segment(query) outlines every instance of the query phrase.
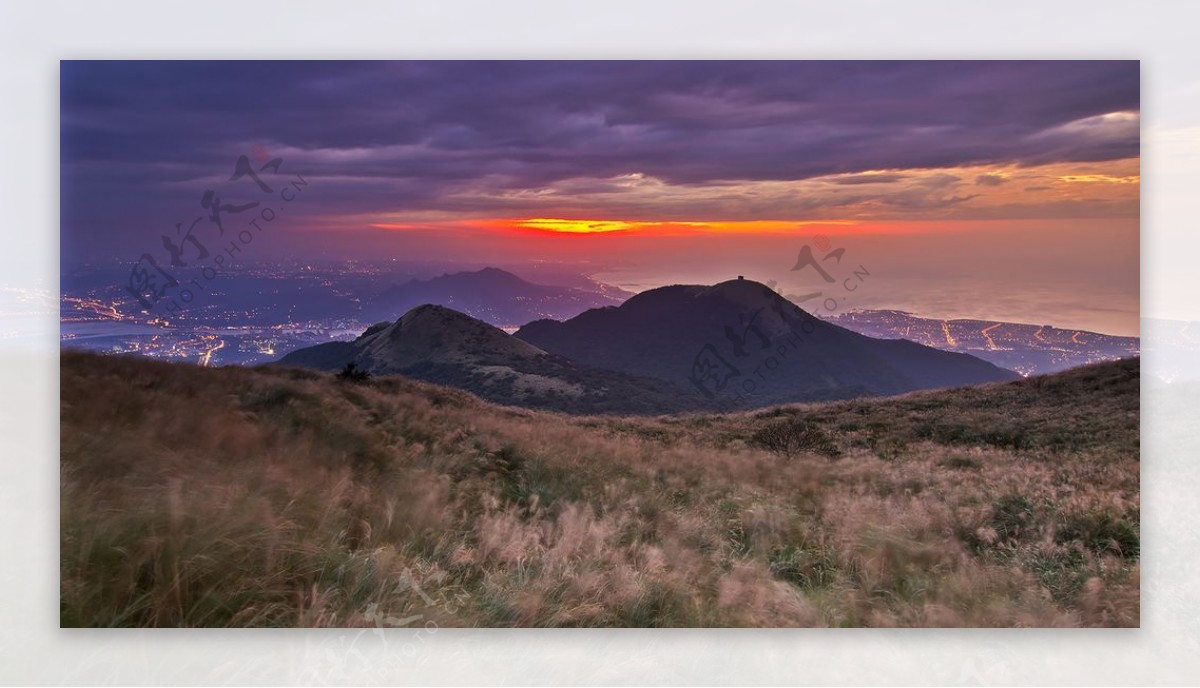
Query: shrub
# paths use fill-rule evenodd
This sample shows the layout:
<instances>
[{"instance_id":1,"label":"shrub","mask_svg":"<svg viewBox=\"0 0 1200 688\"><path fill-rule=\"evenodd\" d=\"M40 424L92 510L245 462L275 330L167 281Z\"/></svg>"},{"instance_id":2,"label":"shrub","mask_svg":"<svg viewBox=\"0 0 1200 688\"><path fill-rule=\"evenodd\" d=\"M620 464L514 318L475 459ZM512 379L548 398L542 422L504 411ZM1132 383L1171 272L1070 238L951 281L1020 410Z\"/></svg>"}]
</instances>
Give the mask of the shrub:
<instances>
[{"instance_id":1,"label":"shrub","mask_svg":"<svg viewBox=\"0 0 1200 688\"><path fill-rule=\"evenodd\" d=\"M370 372L358 368L357 364L353 362L349 362L336 376L338 380L346 382L359 383L367 382L370 378Z\"/></svg>"},{"instance_id":2,"label":"shrub","mask_svg":"<svg viewBox=\"0 0 1200 688\"><path fill-rule=\"evenodd\" d=\"M797 420L787 420L770 424L756 431L750 440L751 444L772 452L780 453L789 459L801 452L813 452L832 457L840 455L840 450L830 437L816 426Z\"/></svg>"}]
</instances>

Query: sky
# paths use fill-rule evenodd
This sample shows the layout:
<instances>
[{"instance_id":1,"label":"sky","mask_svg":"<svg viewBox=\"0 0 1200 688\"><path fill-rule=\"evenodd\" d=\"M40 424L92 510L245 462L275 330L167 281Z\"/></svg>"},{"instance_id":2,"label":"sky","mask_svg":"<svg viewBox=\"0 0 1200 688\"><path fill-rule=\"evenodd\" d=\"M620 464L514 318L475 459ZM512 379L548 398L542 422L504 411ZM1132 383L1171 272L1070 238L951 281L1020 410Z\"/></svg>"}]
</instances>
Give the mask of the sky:
<instances>
[{"instance_id":1,"label":"sky","mask_svg":"<svg viewBox=\"0 0 1200 688\"><path fill-rule=\"evenodd\" d=\"M1138 333L1140 145L1139 65L1136 61L930 62L63 62L61 66L61 249L64 268L80 261L135 261L142 252L163 252L163 234L181 238L198 216L193 235L215 251L268 206L280 210L267 231L237 258L336 258L418 260L474 265L537 262L578 264L598 278L634 291L677 282L713 283L741 273L799 295L830 288L814 269L791 270L807 245L831 272L867 267L871 279L836 307L897 307L939 317L994 317L1129 335ZM248 177L230 180L243 154L269 193ZM209 190L226 211L217 227L202 200ZM305 181L285 204L277 197L298 175Z\"/></svg>"}]
</instances>

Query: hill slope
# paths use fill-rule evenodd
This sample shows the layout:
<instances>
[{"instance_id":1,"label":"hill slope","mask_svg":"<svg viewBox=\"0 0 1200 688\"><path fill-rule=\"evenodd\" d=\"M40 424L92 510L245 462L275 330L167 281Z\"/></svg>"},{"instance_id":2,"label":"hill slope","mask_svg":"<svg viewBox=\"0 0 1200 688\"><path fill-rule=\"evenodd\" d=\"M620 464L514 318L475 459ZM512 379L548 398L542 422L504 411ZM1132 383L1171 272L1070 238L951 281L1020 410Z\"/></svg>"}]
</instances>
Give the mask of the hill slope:
<instances>
[{"instance_id":1,"label":"hill slope","mask_svg":"<svg viewBox=\"0 0 1200 688\"><path fill-rule=\"evenodd\" d=\"M294 351L282 357L278 363L333 372L352 362L374 375L400 374L419 380L459 387L496 402L576 413L664 413L699 408L703 401L698 394L655 378L641 378L617 372L600 370L545 352L482 321L442 306L424 305L413 309L395 322L375 324L353 342L331 342Z\"/></svg>"},{"instance_id":2,"label":"hill slope","mask_svg":"<svg viewBox=\"0 0 1200 688\"><path fill-rule=\"evenodd\" d=\"M1137 626L1138 622L1138 361L1125 361L1016 382L879 399L786 407L754 413L637 419L572 417L488 404L466 393L394 377L354 385L300 369L207 368L129 358L63 353L61 372L61 623L65 626L477 626ZM801 441L788 453L789 427Z\"/></svg>"},{"instance_id":3,"label":"hill slope","mask_svg":"<svg viewBox=\"0 0 1200 688\"><path fill-rule=\"evenodd\" d=\"M515 335L540 348L586 364L630 374L659 377L680 386L693 386L733 407L899 393L921 389L967 385L1014 379L1019 376L969 355L935 350L906 340L875 340L814 318L761 283L748 280L734 280L711 286L671 286L640 293L620 306L591 310L564 322L536 321L520 329Z\"/></svg>"},{"instance_id":4,"label":"hill slope","mask_svg":"<svg viewBox=\"0 0 1200 688\"><path fill-rule=\"evenodd\" d=\"M610 287L605 293L569 287L533 284L512 273L496 268L485 268L477 271L450 273L425 280L416 279L388 288L362 305L362 317L367 320L394 320L418 305L431 304L445 306L499 327L517 326L540 318L565 319L592 308L618 304L626 294Z\"/></svg>"}]
</instances>

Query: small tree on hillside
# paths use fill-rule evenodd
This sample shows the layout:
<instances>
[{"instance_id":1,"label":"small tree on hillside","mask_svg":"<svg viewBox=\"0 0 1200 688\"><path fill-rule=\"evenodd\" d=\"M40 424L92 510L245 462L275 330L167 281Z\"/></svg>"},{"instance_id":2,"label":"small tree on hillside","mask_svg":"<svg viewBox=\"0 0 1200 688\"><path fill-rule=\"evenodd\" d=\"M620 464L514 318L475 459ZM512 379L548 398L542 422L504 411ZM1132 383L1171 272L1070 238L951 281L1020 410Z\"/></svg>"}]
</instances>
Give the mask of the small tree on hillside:
<instances>
[{"instance_id":1,"label":"small tree on hillside","mask_svg":"<svg viewBox=\"0 0 1200 688\"><path fill-rule=\"evenodd\" d=\"M817 426L793 419L776 422L760 428L751 438L751 443L763 449L781 454L790 459L800 452L815 452L831 457L840 456L840 448Z\"/></svg>"},{"instance_id":2,"label":"small tree on hillside","mask_svg":"<svg viewBox=\"0 0 1200 688\"><path fill-rule=\"evenodd\" d=\"M359 369L356 363L350 361L336 376L338 380L349 382L360 383L367 382L370 378L370 373L364 370Z\"/></svg>"}]
</instances>

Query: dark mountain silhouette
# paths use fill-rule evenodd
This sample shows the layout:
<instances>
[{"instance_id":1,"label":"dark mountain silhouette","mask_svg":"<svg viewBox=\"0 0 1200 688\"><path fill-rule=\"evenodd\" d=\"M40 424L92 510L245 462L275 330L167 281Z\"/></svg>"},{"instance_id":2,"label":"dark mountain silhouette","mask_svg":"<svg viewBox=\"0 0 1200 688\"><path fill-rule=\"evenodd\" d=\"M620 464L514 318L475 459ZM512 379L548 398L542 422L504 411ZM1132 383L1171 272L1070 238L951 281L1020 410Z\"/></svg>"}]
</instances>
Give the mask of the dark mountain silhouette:
<instances>
[{"instance_id":1,"label":"dark mountain silhouette","mask_svg":"<svg viewBox=\"0 0 1200 688\"><path fill-rule=\"evenodd\" d=\"M515 336L539 348L593 366L634 375L657 377L680 386L692 386L723 406L738 407L872 395L888 395L929 388L950 387L1016 379L1019 375L966 354L941 351L903 340L873 339L815 318L759 282L738 279L711 286L671 286L643 292L618 307L596 308L564 322L540 319L521 328Z\"/></svg>"},{"instance_id":2,"label":"dark mountain silhouette","mask_svg":"<svg viewBox=\"0 0 1200 688\"><path fill-rule=\"evenodd\" d=\"M392 321L419 305L431 304L445 306L500 327L514 327L540 318L567 319L592 308L619 304L631 294L609 287L596 291L568 287L533 284L509 272L489 267L477 271L446 274L426 280L414 280L386 289L376 297L364 303L362 309L363 318L368 321Z\"/></svg>"},{"instance_id":3,"label":"dark mountain silhouette","mask_svg":"<svg viewBox=\"0 0 1200 688\"><path fill-rule=\"evenodd\" d=\"M538 320L525 326L515 336L450 308L430 304L413 308L397 321L375 324L353 342L332 342L294 351L278 363L338 372L350 364L372 376L398 374L423 381L460 387L495 402L576 413L670 413L690 410L757 407L781 403L896 394L920 389L960 386L1015 379L1018 375L966 354L941 351L907 341L873 339L818 320L758 282L739 280L711 286L675 286L647 291L618 306L593 309L567 321Z\"/></svg>"},{"instance_id":4,"label":"dark mountain silhouette","mask_svg":"<svg viewBox=\"0 0 1200 688\"><path fill-rule=\"evenodd\" d=\"M494 402L577 413L621 413L636 414L665 413L702 408L706 402L699 394L656 378L641 378L613 371L602 370L548 353L493 326L452 309L435 305L425 305L412 309L396 322L375 324L353 342L332 342L296 350L283 357L278 364L332 371L342 370L349 364L373 376L399 374L422 381L459 387Z\"/></svg>"}]
</instances>

